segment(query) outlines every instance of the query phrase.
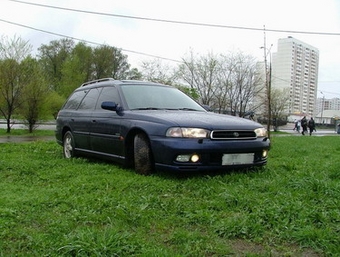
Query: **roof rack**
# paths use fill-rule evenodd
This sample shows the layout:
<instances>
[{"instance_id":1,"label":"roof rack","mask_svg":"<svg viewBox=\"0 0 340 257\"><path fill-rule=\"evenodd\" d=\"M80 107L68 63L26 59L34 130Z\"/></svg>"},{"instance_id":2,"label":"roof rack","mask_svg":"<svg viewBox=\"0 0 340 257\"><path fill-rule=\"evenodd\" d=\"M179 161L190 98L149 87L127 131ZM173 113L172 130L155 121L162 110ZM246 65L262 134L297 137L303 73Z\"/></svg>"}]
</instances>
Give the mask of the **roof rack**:
<instances>
[{"instance_id":1,"label":"roof rack","mask_svg":"<svg viewBox=\"0 0 340 257\"><path fill-rule=\"evenodd\" d=\"M114 81L114 79L112 78L102 78L104 79L100 79L86 82L81 85L81 87L87 86L93 84L105 81Z\"/></svg>"}]
</instances>

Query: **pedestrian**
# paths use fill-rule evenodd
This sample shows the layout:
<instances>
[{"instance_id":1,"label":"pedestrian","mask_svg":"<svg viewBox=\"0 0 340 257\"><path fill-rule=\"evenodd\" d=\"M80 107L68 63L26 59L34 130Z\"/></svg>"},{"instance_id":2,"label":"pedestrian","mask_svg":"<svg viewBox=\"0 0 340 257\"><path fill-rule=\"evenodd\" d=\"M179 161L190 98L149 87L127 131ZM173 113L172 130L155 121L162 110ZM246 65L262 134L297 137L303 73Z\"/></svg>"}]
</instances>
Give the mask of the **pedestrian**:
<instances>
[{"instance_id":1,"label":"pedestrian","mask_svg":"<svg viewBox=\"0 0 340 257\"><path fill-rule=\"evenodd\" d=\"M307 132L307 124L308 126L306 116L304 116L301 120L302 134L303 135L305 135L305 132Z\"/></svg>"},{"instance_id":2,"label":"pedestrian","mask_svg":"<svg viewBox=\"0 0 340 257\"><path fill-rule=\"evenodd\" d=\"M316 132L315 127L315 123L313 118L311 117L312 118L308 121L309 133L311 137L313 131L315 130Z\"/></svg>"},{"instance_id":3,"label":"pedestrian","mask_svg":"<svg viewBox=\"0 0 340 257\"><path fill-rule=\"evenodd\" d=\"M296 125L296 129L298 133L300 133L301 121L302 120L298 120Z\"/></svg>"}]
</instances>

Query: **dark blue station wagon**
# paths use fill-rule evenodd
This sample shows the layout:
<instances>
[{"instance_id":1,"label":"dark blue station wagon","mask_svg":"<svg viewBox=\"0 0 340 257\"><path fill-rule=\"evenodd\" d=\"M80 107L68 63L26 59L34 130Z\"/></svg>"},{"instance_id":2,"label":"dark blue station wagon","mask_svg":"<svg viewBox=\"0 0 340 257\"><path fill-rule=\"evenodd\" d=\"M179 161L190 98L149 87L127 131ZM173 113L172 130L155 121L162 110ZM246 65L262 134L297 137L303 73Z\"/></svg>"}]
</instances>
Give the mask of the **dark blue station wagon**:
<instances>
[{"instance_id":1,"label":"dark blue station wagon","mask_svg":"<svg viewBox=\"0 0 340 257\"><path fill-rule=\"evenodd\" d=\"M109 159L126 165L141 174L149 174L156 170L175 170L180 172L197 171L229 170L235 168L262 166L266 164L270 143L266 129L258 123L243 118L209 112L188 96L176 88L156 83L137 81L119 81L111 79L103 79L88 82L82 85L72 93L58 114L56 122L56 138L58 143L63 146L64 157L69 158L79 155L89 155Z\"/></svg>"}]
</instances>

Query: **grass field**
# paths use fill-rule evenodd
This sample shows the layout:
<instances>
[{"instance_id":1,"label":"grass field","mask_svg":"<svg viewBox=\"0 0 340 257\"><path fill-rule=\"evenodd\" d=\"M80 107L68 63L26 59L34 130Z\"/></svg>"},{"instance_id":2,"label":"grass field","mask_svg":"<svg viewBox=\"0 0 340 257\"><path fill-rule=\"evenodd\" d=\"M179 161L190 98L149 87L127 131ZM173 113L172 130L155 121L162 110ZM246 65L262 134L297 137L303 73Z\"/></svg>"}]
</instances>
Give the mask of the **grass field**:
<instances>
[{"instance_id":1,"label":"grass field","mask_svg":"<svg viewBox=\"0 0 340 257\"><path fill-rule=\"evenodd\" d=\"M250 172L231 172L220 174L205 174L182 176L166 173L160 173L150 176L143 176L109 163L80 158L69 160L63 159L61 147L52 141L11 144L0 144L0 256L339 256L340 250L340 137L334 136L314 137L274 136L267 166L262 170Z\"/></svg>"}]
</instances>

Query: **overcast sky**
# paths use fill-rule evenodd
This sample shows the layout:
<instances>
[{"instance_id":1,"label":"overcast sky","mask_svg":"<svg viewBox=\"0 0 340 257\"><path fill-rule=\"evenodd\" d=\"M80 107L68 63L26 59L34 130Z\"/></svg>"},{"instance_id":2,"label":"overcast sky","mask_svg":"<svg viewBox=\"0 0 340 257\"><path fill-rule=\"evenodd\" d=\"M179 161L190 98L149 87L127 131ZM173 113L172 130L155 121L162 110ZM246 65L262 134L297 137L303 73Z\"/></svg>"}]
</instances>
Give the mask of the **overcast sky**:
<instances>
[{"instance_id":1,"label":"overcast sky","mask_svg":"<svg viewBox=\"0 0 340 257\"><path fill-rule=\"evenodd\" d=\"M63 37L40 31L41 30L100 44L104 43L122 49L132 66L137 68L143 60L148 60L152 55L167 59L180 61L190 51L203 55L208 53L221 54L231 51L240 51L255 56L262 62L265 53L260 49L264 44L264 25L266 29L266 44L268 48L272 45L271 51L275 53L278 39L292 36L319 49L320 58L319 71L318 96L327 98L340 97L340 0L212 0L208 1L194 0L78 0L25 0L21 1L7 0L0 0L0 35L11 38L15 36L20 37L30 42L35 50L43 44L47 44L53 40L58 40ZM26 3L54 6L60 8L55 8L32 5ZM73 9L87 12L77 12L64 9ZM114 14L112 15L99 15L98 13ZM212 26L202 26L206 24Z\"/></svg>"}]
</instances>

